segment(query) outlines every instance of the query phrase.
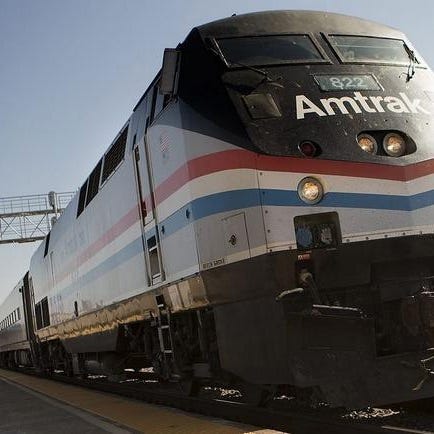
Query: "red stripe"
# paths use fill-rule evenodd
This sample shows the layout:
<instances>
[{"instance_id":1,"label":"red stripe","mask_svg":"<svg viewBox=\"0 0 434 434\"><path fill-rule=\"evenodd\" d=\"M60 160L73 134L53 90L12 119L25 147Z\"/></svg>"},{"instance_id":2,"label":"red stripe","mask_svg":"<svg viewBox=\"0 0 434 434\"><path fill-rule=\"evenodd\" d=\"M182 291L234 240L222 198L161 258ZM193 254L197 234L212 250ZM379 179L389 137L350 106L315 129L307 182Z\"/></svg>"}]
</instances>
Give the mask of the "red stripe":
<instances>
[{"instance_id":1,"label":"red stripe","mask_svg":"<svg viewBox=\"0 0 434 434\"><path fill-rule=\"evenodd\" d=\"M258 159L258 170L297 172L306 173L316 173L343 176L367 178L402 181L407 181L428 175L434 173L434 159L405 166L395 166L380 164L343 161L323 160L285 157L273 157L260 155Z\"/></svg>"},{"instance_id":2,"label":"red stripe","mask_svg":"<svg viewBox=\"0 0 434 434\"><path fill-rule=\"evenodd\" d=\"M155 189L155 196L157 204L161 203L164 200L191 180L195 179L202 176L225 170L245 168L255 169L257 154L243 150L231 150L205 155L189 161L178 169Z\"/></svg>"},{"instance_id":3,"label":"red stripe","mask_svg":"<svg viewBox=\"0 0 434 434\"><path fill-rule=\"evenodd\" d=\"M252 169L272 171L326 174L332 175L401 181L408 181L434 173L434 159L405 166L394 166L381 164L301 158L291 157L281 157L261 155L245 150L229 150L203 156L190 161L177 170L157 187L155 192L156 204L160 203L191 180L213 173L226 170L247 168Z\"/></svg>"},{"instance_id":4,"label":"red stripe","mask_svg":"<svg viewBox=\"0 0 434 434\"><path fill-rule=\"evenodd\" d=\"M94 242L83 252L78 256L78 266L82 265L85 262L93 256L104 247L107 245L124 232L136 222L140 219L140 216L138 207L134 207L98 239Z\"/></svg>"},{"instance_id":5,"label":"red stripe","mask_svg":"<svg viewBox=\"0 0 434 434\"><path fill-rule=\"evenodd\" d=\"M190 181L205 175L232 169L252 169L272 171L320 174L401 181L408 181L434 173L434 159L405 166L393 166L380 164L352 162L289 157L281 157L261 155L246 150L236 149L205 155L189 161L177 170L157 187L155 193L156 204L160 203ZM93 243L74 261L69 264L59 277L58 281L62 280L76 267L83 264L104 247L120 235L140 218L138 207L134 207L103 235ZM150 196L144 199L148 210L151 204Z\"/></svg>"},{"instance_id":6,"label":"red stripe","mask_svg":"<svg viewBox=\"0 0 434 434\"><path fill-rule=\"evenodd\" d=\"M124 232L136 222L140 219L138 207L135 207L126 214L106 232L99 238L85 249L79 256L68 264L56 279L58 283L64 279L74 269L82 265L93 256Z\"/></svg>"}]
</instances>

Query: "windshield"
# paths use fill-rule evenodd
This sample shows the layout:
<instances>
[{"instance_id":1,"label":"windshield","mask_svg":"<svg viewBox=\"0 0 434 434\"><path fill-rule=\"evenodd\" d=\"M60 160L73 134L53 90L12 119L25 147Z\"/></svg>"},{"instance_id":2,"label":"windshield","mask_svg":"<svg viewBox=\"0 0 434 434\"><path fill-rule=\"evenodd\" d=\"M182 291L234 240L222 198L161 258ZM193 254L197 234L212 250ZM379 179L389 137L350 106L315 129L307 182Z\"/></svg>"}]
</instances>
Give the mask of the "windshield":
<instances>
[{"instance_id":1,"label":"windshield","mask_svg":"<svg viewBox=\"0 0 434 434\"><path fill-rule=\"evenodd\" d=\"M343 62L358 62L375 63L398 64L409 64L411 50L406 47L405 43L401 40L372 37L348 36L330 36L331 43ZM415 57L415 62L419 63Z\"/></svg>"},{"instance_id":2,"label":"windshield","mask_svg":"<svg viewBox=\"0 0 434 434\"><path fill-rule=\"evenodd\" d=\"M258 65L279 64L291 62L301 62L324 61L322 56L308 35L275 35L273 36L260 36L217 39L217 43L226 61L230 66L249 65Z\"/></svg>"}]
</instances>

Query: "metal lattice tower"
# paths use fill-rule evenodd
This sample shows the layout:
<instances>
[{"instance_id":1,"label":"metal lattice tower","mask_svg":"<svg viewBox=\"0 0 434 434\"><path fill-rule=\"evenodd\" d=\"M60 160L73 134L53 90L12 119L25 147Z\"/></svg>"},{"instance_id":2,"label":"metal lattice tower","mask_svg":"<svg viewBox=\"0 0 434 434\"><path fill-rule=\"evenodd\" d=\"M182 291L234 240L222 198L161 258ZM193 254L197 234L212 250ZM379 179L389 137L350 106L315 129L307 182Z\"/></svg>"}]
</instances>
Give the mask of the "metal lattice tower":
<instances>
[{"instance_id":1,"label":"metal lattice tower","mask_svg":"<svg viewBox=\"0 0 434 434\"><path fill-rule=\"evenodd\" d=\"M43 239L51 229L52 226L75 194L75 192L69 192L59 193L51 192L47 195L34 195L0 198L0 244L13 243L20 243L31 242Z\"/></svg>"}]
</instances>

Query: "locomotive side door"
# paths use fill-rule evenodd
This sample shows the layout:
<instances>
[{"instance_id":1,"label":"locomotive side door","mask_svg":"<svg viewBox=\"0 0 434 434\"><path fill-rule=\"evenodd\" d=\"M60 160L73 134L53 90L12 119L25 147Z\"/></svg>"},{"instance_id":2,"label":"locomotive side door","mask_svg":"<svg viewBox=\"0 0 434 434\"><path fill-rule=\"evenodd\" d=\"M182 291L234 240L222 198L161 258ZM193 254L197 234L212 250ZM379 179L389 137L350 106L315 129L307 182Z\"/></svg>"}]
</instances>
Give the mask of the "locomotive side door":
<instances>
[{"instance_id":1,"label":"locomotive side door","mask_svg":"<svg viewBox=\"0 0 434 434\"><path fill-rule=\"evenodd\" d=\"M160 243L155 211L154 188L152 178L151 164L148 146L146 140L146 132L144 138L134 145L134 159L138 197L141 216L143 241L148 279L148 285L151 286L164 280L164 273L162 264ZM149 123L149 116L146 121L146 131Z\"/></svg>"}]
</instances>

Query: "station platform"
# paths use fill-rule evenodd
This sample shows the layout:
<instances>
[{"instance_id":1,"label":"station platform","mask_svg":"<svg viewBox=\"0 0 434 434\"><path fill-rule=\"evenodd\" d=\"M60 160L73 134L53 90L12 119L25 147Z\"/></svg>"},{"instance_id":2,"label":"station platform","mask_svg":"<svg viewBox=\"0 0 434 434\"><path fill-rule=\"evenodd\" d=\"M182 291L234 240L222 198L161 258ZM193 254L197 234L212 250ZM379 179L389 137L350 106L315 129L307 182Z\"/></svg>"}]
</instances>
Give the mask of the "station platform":
<instances>
[{"instance_id":1,"label":"station platform","mask_svg":"<svg viewBox=\"0 0 434 434\"><path fill-rule=\"evenodd\" d=\"M5 370L0 370L0 434L31 434L35 433L54 434L100 434L104 433L121 434L135 433L158 434L170 433L175 434L277 434L278 432L192 414L166 407L146 403L118 396L69 385Z\"/></svg>"}]
</instances>

